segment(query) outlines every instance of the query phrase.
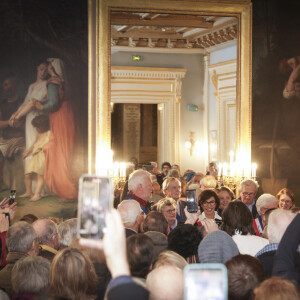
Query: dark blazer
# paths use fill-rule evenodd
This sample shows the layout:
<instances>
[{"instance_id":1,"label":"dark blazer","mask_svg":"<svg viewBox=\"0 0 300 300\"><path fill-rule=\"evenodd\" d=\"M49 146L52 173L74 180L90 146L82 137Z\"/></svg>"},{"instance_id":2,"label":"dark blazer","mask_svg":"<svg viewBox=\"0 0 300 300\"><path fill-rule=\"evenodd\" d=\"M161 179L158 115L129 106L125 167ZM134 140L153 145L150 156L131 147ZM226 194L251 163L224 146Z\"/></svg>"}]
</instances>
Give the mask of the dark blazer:
<instances>
[{"instance_id":1,"label":"dark blazer","mask_svg":"<svg viewBox=\"0 0 300 300\"><path fill-rule=\"evenodd\" d=\"M126 238L127 238L132 235L136 234L137 233L133 230L129 228L125 228L125 230Z\"/></svg>"},{"instance_id":2,"label":"dark blazer","mask_svg":"<svg viewBox=\"0 0 300 300\"><path fill-rule=\"evenodd\" d=\"M149 293L145 288L140 285L136 283L129 283L121 285L120 285L113 288L108 291L107 298L109 300L121 300L119 299L126 300L135 300L133 299L140 300L148 300L149 294Z\"/></svg>"},{"instance_id":3,"label":"dark blazer","mask_svg":"<svg viewBox=\"0 0 300 300\"><path fill-rule=\"evenodd\" d=\"M276 251L269 251L264 253L259 256L257 256L257 258L262 264L265 270L266 276L268 278L272 277L272 273L274 258Z\"/></svg>"}]
</instances>

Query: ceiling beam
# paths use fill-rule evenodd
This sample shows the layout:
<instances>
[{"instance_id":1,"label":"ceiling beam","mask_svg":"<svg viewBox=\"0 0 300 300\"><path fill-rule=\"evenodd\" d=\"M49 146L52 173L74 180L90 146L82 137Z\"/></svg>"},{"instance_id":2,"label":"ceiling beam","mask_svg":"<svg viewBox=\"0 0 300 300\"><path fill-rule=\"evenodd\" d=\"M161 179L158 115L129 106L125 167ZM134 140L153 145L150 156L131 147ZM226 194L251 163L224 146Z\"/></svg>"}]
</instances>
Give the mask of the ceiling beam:
<instances>
[{"instance_id":1,"label":"ceiling beam","mask_svg":"<svg viewBox=\"0 0 300 300\"><path fill-rule=\"evenodd\" d=\"M159 16L153 19L148 20L144 19L141 19L140 15L136 14L124 13L111 13L111 25L124 25L147 26L151 26L174 27L182 27L205 28L213 28L213 21L206 22L203 18L191 15L175 15Z\"/></svg>"}]
</instances>

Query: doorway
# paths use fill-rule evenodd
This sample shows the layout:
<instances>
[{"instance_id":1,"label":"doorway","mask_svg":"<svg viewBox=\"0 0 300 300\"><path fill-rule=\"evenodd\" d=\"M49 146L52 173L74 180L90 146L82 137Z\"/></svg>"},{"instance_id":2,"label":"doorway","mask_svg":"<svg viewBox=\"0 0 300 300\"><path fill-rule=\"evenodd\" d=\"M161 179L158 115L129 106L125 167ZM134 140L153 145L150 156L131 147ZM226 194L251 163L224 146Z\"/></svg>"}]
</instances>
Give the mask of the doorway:
<instances>
[{"instance_id":1,"label":"doorway","mask_svg":"<svg viewBox=\"0 0 300 300\"><path fill-rule=\"evenodd\" d=\"M157 104L114 103L112 107L111 124L111 147L114 153L114 161L128 161L132 157L136 157L139 163L146 164L152 161L157 161L158 128L157 111Z\"/></svg>"}]
</instances>

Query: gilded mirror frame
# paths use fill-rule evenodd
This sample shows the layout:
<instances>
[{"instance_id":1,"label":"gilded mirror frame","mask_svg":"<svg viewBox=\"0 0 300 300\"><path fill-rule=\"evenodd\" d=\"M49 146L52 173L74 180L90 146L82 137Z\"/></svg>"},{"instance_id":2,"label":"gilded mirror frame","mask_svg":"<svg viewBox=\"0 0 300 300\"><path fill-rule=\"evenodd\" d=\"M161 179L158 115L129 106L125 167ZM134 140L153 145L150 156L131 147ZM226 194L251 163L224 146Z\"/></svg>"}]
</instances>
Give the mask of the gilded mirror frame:
<instances>
[{"instance_id":1,"label":"gilded mirror frame","mask_svg":"<svg viewBox=\"0 0 300 300\"><path fill-rule=\"evenodd\" d=\"M110 148L111 134L110 129L111 125L110 112L110 54L111 50L110 33L110 14L114 11L149 12L181 14L232 16L237 17L238 21L239 32L237 42L238 55L237 74L237 114L236 123L237 151L242 151L245 159L251 161L251 109L252 103L251 99L252 87L252 6L251 0L226 0L212 1L200 0L196 1L152 0L89 0L89 105L89 171L94 173L96 164L100 162L101 156L101 150L104 148Z\"/></svg>"}]
</instances>

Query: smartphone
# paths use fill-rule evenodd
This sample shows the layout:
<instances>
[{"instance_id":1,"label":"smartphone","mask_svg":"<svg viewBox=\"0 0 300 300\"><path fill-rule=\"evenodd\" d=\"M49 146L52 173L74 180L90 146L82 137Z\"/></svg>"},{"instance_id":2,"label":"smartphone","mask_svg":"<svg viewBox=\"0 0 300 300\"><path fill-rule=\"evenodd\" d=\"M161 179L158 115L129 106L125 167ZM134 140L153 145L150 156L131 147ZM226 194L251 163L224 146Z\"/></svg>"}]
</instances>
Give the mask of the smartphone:
<instances>
[{"instance_id":1,"label":"smartphone","mask_svg":"<svg viewBox=\"0 0 300 300\"><path fill-rule=\"evenodd\" d=\"M192 190L186 190L186 196L187 202L186 200L187 206L187 208L188 212L192 213L196 213L198 211L197 194L196 190L194 189Z\"/></svg>"},{"instance_id":2,"label":"smartphone","mask_svg":"<svg viewBox=\"0 0 300 300\"><path fill-rule=\"evenodd\" d=\"M77 234L78 238L95 239L102 239L104 235L105 231L105 218L106 214L113 206L113 197L114 187L113 180L109 177L104 177L93 175L83 174L79 180L78 210L78 227Z\"/></svg>"},{"instance_id":3,"label":"smartphone","mask_svg":"<svg viewBox=\"0 0 300 300\"><path fill-rule=\"evenodd\" d=\"M204 263L202 264L191 264L187 265L184 269L184 300L228 300L228 283L227 270L225 265L216 263Z\"/></svg>"},{"instance_id":4,"label":"smartphone","mask_svg":"<svg viewBox=\"0 0 300 300\"><path fill-rule=\"evenodd\" d=\"M16 190L11 190L11 192L9 198L9 202L8 200L9 205L11 205L15 202L16 194Z\"/></svg>"}]
</instances>

